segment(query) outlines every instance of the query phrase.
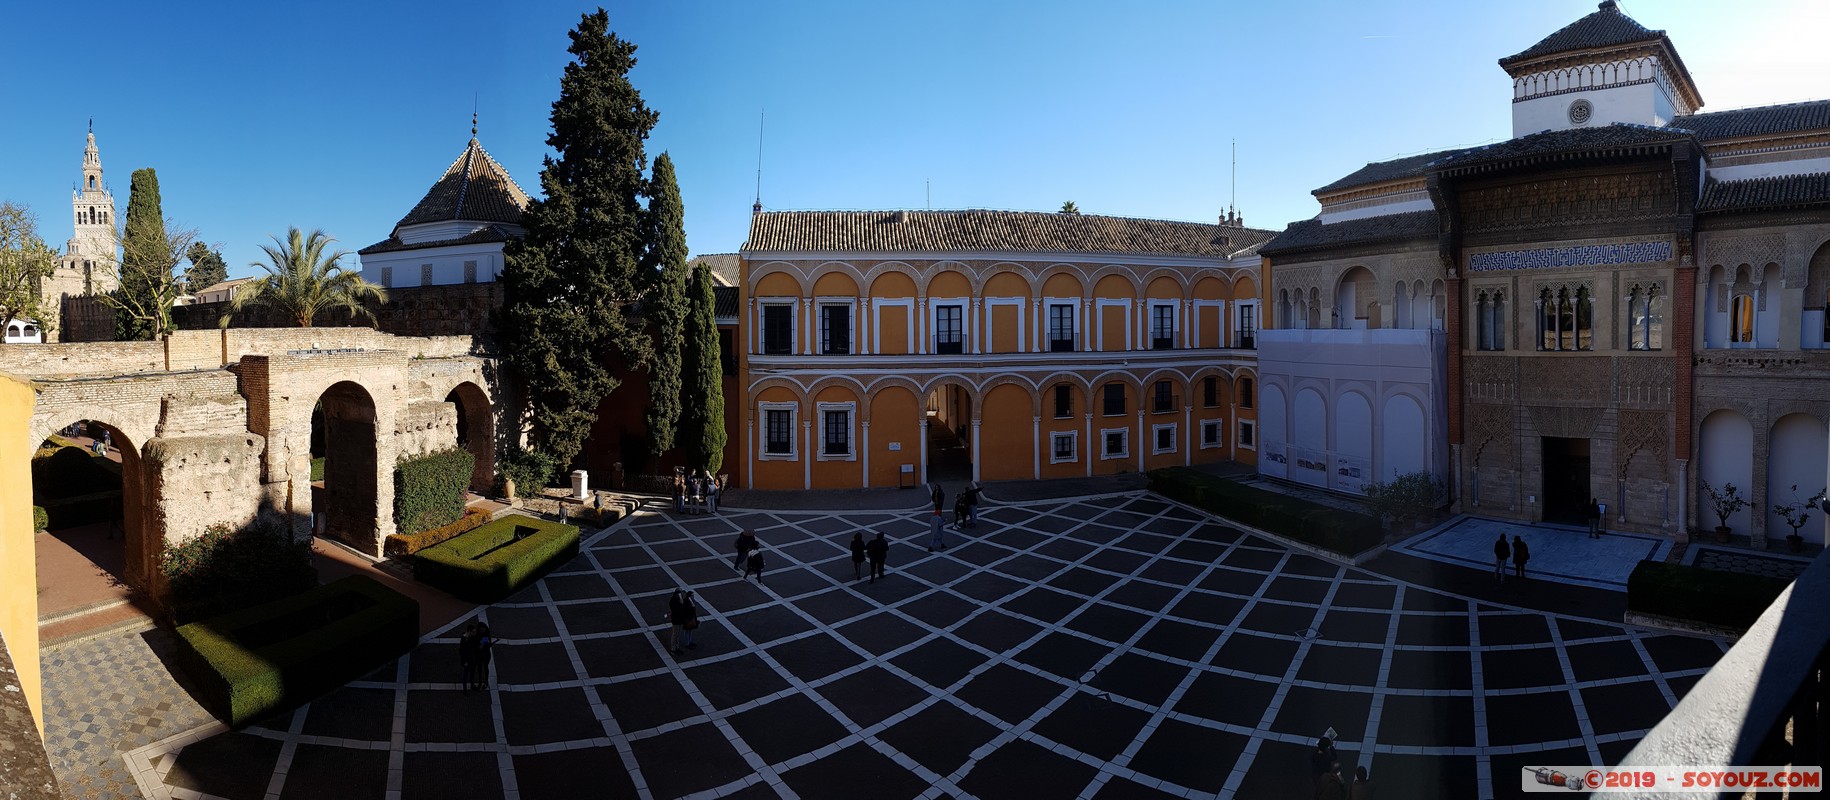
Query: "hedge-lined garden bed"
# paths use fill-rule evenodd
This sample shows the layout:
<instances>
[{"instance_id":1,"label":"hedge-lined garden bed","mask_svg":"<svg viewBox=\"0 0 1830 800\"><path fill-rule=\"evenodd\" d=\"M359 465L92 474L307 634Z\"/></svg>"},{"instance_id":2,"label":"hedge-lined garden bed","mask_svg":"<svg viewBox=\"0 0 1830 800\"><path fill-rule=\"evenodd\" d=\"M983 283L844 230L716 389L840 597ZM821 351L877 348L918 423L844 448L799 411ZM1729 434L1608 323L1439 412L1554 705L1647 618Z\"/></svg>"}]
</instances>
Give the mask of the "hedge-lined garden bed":
<instances>
[{"instance_id":1,"label":"hedge-lined garden bed","mask_svg":"<svg viewBox=\"0 0 1830 800\"><path fill-rule=\"evenodd\" d=\"M365 576L351 576L287 598L178 627L178 657L211 712L232 726L239 727L314 698L319 694L360 677L411 650L418 640L418 603Z\"/></svg>"},{"instance_id":2,"label":"hedge-lined garden bed","mask_svg":"<svg viewBox=\"0 0 1830 800\"><path fill-rule=\"evenodd\" d=\"M1785 579L1705 569L1699 567L1643 560L1629 576L1627 602L1629 611L1743 630L1749 628L1791 582Z\"/></svg>"},{"instance_id":3,"label":"hedge-lined garden bed","mask_svg":"<svg viewBox=\"0 0 1830 800\"><path fill-rule=\"evenodd\" d=\"M1187 467L1174 467L1152 471L1148 474L1151 490L1171 499L1186 503L1256 528L1303 542L1346 556L1358 555L1383 543L1384 533L1377 520L1367 515L1324 506L1286 495L1249 486Z\"/></svg>"},{"instance_id":4,"label":"hedge-lined garden bed","mask_svg":"<svg viewBox=\"0 0 1830 800\"><path fill-rule=\"evenodd\" d=\"M412 534L391 534L384 539L384 554L393 557L400 557L414 554L424 549L444 542L482 526L490 521L490 514L479 511L468 511L459 520L450 524Z\"/></svg>"},{"instance_id":5,"label":"hedge-lined garden bed","mask_svg":"<svg viewBox=\"0 0 1830 800\"><path fill-rule=\"evenodd\" d=\"M579 532L577 527L515 514L511 514L443 543L420 551L415 555L414 575L417 580L470 602L492 603L509 595L538 579L552 569L576 556L579 551Z\"/></svg>"},{"instance_id":6,"label":"hedge-lined garden bed","mask_svg":"<svg viewBox=\"0 0 1830 800\"><path fill-rule=\"evenodd\" d=\"M464 513L466 493L475 463L474 455L464 450L453 448L402 459L397 463L395 473L395 519L397 530L405 534L414 534L448 525L460 520Z\"/></svg>"}]
</instances>

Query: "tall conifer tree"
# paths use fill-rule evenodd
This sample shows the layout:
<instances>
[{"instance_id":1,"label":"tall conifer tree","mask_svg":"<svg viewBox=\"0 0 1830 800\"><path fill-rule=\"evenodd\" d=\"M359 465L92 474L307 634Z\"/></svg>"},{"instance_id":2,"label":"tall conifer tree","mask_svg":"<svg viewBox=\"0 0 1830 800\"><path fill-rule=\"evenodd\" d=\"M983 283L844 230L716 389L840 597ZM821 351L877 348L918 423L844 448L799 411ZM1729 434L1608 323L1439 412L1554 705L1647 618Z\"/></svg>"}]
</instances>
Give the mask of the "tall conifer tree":
<instances>
[{"instance_id":1,"label":"tall conifer tree","mask_svg":"<svg viewBox=\"0 0 1830 800\"><path fill-rule=\"evenodd\" d=\"M670 154L663 152L654 160L647 232L649 263L643 273L655 281L644 297L645 320L655 328L654 356L649 373L650 398L646 416L652 451L657 457L673 448L682 405L682 344L688 307L686 295L688 278L687 255L682 202Z\"/></svg>"},{"instance_id":2,"label":"tall conifer tree","mask_svg":"<svg viewBox=\"0 0 1830 800\"><path fill-rule=\"evenodd\" d=\"M156 305L158 284L156 270L160 269L158 254L168 249L157 176L153 168L144 168L132 172L129 199L121 241L122 256L118 271L119 281L116 300L116 338L120 341L153 339L157 326L147 313L125 313L123 306L145 312L169 314L169 309L159 310Z\"/></svg>"},{"instance_id":3,"label":"tall conifer tree","mask_svg":"<svg viewBox=\"0 0 1830 800\"><path fill-rule=\"evenodd\" d=\"M505 360L518 375L529 406L533 448L562 470L572 463L589 434L599 402L617 386L605 359L617 353L638 366L647 362L650 346L626 317L622 306L635 298L643 252L643 196L646 190L644 141L658 119L628 79L636 47L609 32L607 12L587 13L570 35L573 60L564 67L559 98L552 104L549 144L559 155L546 158L540 178L545 198L532 201L522 219L527 237L507 244L502 278L506 297L501 327L507 341Z\"/></svg>"},{"instance_id":4,"label":"tall conifer tree","mask_svg":"<svg viewBox=\"0 0 1830 800\"><path fill-rule=\"evenodd\" d=\"M688 295L690 307L686 320L683 353L687 402L681 410L681 445L685 448L689 466L704 469L715 476L721 467L727 438L724 422L723 378L718 330L716 325L714 284L709 266L701 261L693 270Z\"/></svg>"}]
</instances>

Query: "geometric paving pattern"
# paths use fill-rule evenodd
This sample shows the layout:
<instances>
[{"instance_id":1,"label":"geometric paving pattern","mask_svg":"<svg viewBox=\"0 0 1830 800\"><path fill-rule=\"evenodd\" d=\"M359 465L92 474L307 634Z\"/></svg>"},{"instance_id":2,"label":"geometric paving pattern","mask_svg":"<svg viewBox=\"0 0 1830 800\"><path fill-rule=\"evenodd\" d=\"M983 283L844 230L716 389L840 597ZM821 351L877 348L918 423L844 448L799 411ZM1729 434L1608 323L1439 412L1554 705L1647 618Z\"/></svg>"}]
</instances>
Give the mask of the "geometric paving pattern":
<instances>
[{"instance_id":1,"label":"geometric paving pattern","mask_svg":"<svg viewBox=\"0 0 1830 800\"><path fill-rule=\"evenodd\" d=\"M119 754L204 724L211 719L171 670L172 637L165 629L148 627L137 630L115 631L88 639L47 648L41 652L46 749L65 798L139 798L134 777L125 769Z\"/></svg>"},{"instance_id":2,"label":"geometric paving pattern","mask_svg":"<svg viewBox=\"0 0 1830 800\"><path fill-rule=\"evenodd\" d=\"M1775 553L1765 553L1693 543L1685 554L1684 563L1711 570L1733 572L1792 580L1796 578L1813 561L1808 557Z\"/></svg>"},{"instance_id":3,"label":"geometric paving pattern","mask_svg":"<svg viewBox=\"0 0 1830 800\"><path fill-rule=\"evenodd\" d=\"M981 525L940 553L927 554L925 515L913 512L738 512L685 519L649 510L589 539L580 557L508 601L481 610L498 639L490 691L462 693L454 638L467 618L426 639L408 657L288 715L236 732L203 731L130 754L151 797L508 797L979 798L1310 797L1307 752L1322 730L1336 728L1341 763L1369 767L1381 798L1513 797L1524 765L1614 763L1724 652L1720 640L1669 635L1449 595L1315 558L1144 492L991 507ZM693 586L703 607L698 648L677 659L665 652L666 594L675 586ZM888 576L875 584L853 581L846 544L854 531L884 531L892 541ZM766 588L738 579L729 550L738 529L752 529L767 549Z\"/></svg>"}]
</instances>

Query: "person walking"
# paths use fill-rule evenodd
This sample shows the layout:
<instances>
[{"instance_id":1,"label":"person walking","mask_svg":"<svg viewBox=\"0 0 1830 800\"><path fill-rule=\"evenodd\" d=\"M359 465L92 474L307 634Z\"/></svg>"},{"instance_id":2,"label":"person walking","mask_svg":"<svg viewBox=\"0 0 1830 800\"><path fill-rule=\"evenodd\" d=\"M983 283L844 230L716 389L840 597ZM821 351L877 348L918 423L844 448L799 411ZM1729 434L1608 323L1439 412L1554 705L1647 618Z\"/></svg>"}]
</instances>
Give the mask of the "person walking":
<instances>
[{"instance_id":1,"label":"person walking","mask_svg":"<svg viewBox=\"0 0 1830 800\"><path fill-rule=\"evenodd\" d=\"M946 546L944 539L944 529L943 518L937 510L930 516L930 536L927 547L928 552L932 552L937 548L944 550Z\"/></svg>"},{"instance_id":2,"label":"person walking","mask_svg":"<svg viewBox=\"0 0 1830 800\"><path fill-rule=\"evenodd\" d=\"M751 574L756 575L758 586L763 585L763 571L765 563L762 549L760 546L750 551L746 563L743 578L747 581Z\"/></svg>"},{"instance_id":3,"label":"person walking","mask_svg":"<svg viewBox=\"0 0 1830 800\"><path fill-rule=\"evenodd\" d=\"M1591 501L1586 510L1585 515L1587 517L1589 538L1600 538L1599 534L1601 518L1601 511L1597 498L1591 498Z\"/></svg>"},{"instance_id":4,"label":"person walking","mask_svg":"<svg viewBox=\"0 0 1830 800\"><path fill-rule=\"evenodd\" d=\"M1512 546L1512 558L1515 570L1515 577L1522 580L1526 577L1526 565L1530 558L1529 548L1520 535L1515 535Z\"/></svg>"},{"instance_id":5,"label":"person walking","mask_svg":"<svg viewBox=\"0 0 1830 800\"><path fill-rule=\"evenodd\" d=\"M1319 780L1337 761L1337 755L1335 747L1331 739L1326 736L1318 738L1316 746L1310 754L1311 766L1311 780Z\"/></svg>"},{"instance_id":6,"label":"person walking","mask_svg":"<svg viewBox=\"0 0 1830 800\"><path fill-rule=\"evenodd\" d=\"M882 532L878 532L875 538L867 544L866 550L871 566L871 584L884 575L887 558L888 544Z\"/></svg>"},{"instance_id":7,"label":"person walking","mask_svg":"<svg viewBox=\"0 0 1830 800\"><path fill-rule=\"evenodd\" d=\"M1373 800L1372 786L1367 768L1363 766L1358 766L1355 771L1355 777L1350 787L1349 800Z\"/></svg>"},{"instance_id":8,"label":"person walking","mask_svg":"<svg viewBox=\"0 0 1830 800\"><path fill-rule=\"evenodd\" d=\"M944 507L945 492L940 483L936 481L931 484L932 488L931 496L935 512L940 514Z\"/></svg>"},{"instance_id":9,"label":"person walking","mask_svg":"<svg viewBox=\"0 0 1830 800\"><path fill-rule=\"evenodd\" d=\"M954 508L954 521L952 527L956 530L963 530L969 512L968 501L964 491L957 497Z\"/></svg>"},{"instance_id":10,"label":"person walking","mask_svg":"<svg viewBox=\"0 0 1830 800\"><path fill-rule=\"evenodd\" d=\"M463 693L468 694L477 683L477 667L480 656L480 635L477 624L474 619L465 629L459 640L458 651L462 673Z\"/></svg>"},{"instance_id":11,"label":"person walking","mask_svg":"<svg viewBox=\"0 0 1830 800\"><path fill-rule=\"evenodd\" d=\"M686 488L683 475L676 473L673 480L673 495L675 512L682 514L686 512Z\"/></svg>"},{"instance_id":12,"label":"person walking","mask_svg":"<svg viewBox=\"0 0 1830 800\"><path fill-rule=\"evenodd\" d=\"M477 620L476 624L479 634L477 663L477 681L476 688L483 690L488 690L489 670L494 640L490 629L487 623Z\"/></svg>"},{"instance_id":13,"label":"person walking","mask_svg":"<svg viewBox=\"0 0 1830 800\"><path fill-rule=\"evenodd\" d=\"M966 527L975 528L978 523L977 509L979 505L982 490L977 481L971 481L962 496L966 499Z\"/></svg>"},{"instance_id":14,"label":"person walking","mask_svg":"<svg viewBox=\"0 0 1830 800\"><path fill-rule=\"evenodd\" d=\"M682 653L682 647L689 649L694 648L693 631L696 627L696 610L692 601L692 593L682 588L677 590L669 597L669 618L671 625L669 643L669 651L676 656Z\"/></svg>"},{"instance_id":15,"label":"person walking","mask_svg":"<svg viewBox=\"0 0 1830 800\"><path fill-rule=\"evenodd\" d=\"M749 554L760 546L756 536L750 530L743 530L736 541L735 546L737 557L733 564L734 569L740 571L744 570Z\"/></svg>"},{"instance_id":16,"label":"person walking","mask_svg":"<svg viewBox=\"0 0 1830 800\"><path fill-rule=\"evenodd\" d=\"M866 545L861 531L855 532L850 544L850 556L854 569L854 580L861 580L863 576L863 564L866 557L865 553Z\"/></svg>"},{"instance_id":17,"label":"person walking","mask_svg":"<svg viewBox=\"0 0 1830 800\"><path fill-rule=\"evenodd\" d=\"M716 478L709 478L706 489L705 496L708 512L715 516L718 512L718 504L721 493L721 488Z\"/></svg>"},{"instance_id":18,"label":"person walking","mask_svg":"<svg viewBox=\"0 0 1830 800\"><path fill-rule=\"evenodd\" d=\"M1504 584L1505 573L1507 562L1511 556L1511 551L1503 531L1499 535L1494 545L1493 550L1496 559L1495 574L1496 578L1500 584Z\"/></svg>"}]
</instances>

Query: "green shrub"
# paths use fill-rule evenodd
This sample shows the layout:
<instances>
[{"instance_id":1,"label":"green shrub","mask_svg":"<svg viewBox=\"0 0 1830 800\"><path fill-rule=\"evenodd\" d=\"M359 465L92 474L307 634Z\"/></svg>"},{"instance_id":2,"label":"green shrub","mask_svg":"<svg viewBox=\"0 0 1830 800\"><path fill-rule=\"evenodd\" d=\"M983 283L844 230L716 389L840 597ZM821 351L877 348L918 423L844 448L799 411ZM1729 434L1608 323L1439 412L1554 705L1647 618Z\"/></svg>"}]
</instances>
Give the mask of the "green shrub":
<instances>
[{"instance_id":1,"label":"green shrub","mask_svg":"<svg viewBox=\"0 0 1830 800\"><path fill-rule=\"evenodd\" d=\"M117 489L86 494L42 500L41 504L46 514L46 530L60 530L100 522L108 522L123 518L122 492Z\"/></svg>"},{"instance_id":2,"label":"green shrub","mask_svg":"<svg viewBox=\"0 0 1830 800\"><path fill-rule=\"evenodd\" d=\"M1629 577L1627 605L1632 611L1744 630L1752 625L1791 582L1785 579L1711 570L1698 567L1642 560Z\"/></svg>"},{"instance_id":3,"label":"green shrub","mask_svg":"<svg viewBox=\"0 0 1830 800\"><path fill-rule=\"evenodd\" d=\"M447 525L413 534L392 534L386 537L384 544L384 554L390 556L407 556L482 526L490 520L490 514L479 511L469 511L457 521Z\"/></svg>"},{"instance_id":4,"label":"green shrub","mask_svg":"<svg viewBox=\"0 0 1830 800\"><path fill-rule=\"evenodd\" d=\"M395 521L397 530L407 534L413 534L450 524L460 519L464 512L467 488L475 463L474 455L465 450L453 448L400 459L395 468Z\"/></svg>"},{"instance_id":5,"label":"green shrub","mask_svg":"<svg viewBox=\"0 0 1830 800\"><path fill-rule=\"evenodd\" d=\"M320 456L311 458L309 472L309 480L313 482L324 481L324 470L326 457Z\"/></svg>"},{"instance_id":6,"label":"green shrub","mask_svg":"<svg viewBox=\"0 0 1830 800\"><path fill-rule=\"evenodd\" d=\"M181 623L273 600L310 589L318 583L309 536L295 540L285 518L269 516L238 530L222 524L212 526L203 534L166 549L159 565L168 585L168 603L175 619Z\"/></svg>"},{"instance_id":7,"label":"green shrub","mask_svg":"<svg viewBox=\"0 0 1830 800\"><path fill-rule=\"evenodd\" d=\"M579 532L576 527L511 513L480 528L418 552L415 557L414 575L417 580L470 602L492 603L537 580L548 571L576 556L579 549Z\"/></svg>"},{"instance_id":8,"label":"green shrub","mask_svg":"<svg viewBox=\"0 0 1830 800\"><path fill-rule=\"evenodd\" d=\"M549 454L538 451L514 448L498 461L499 469L504 478L515 483L517 496L534 496L541 489L553 484L559 467Z\"/></svg>"},{"instance_id":9,"label":"green shrub","mask_svg":"<svg viewBox=\"0 0 1830 800\"><path fill-rule=\"evenodd\" d=\"M178 660L197 685L204 705L230 725L237 727L313 699L316 695L360 677L412 650L418 640L418 603L364 576L352 576L282 599L178 627Z\"/></svg>"},{"instance_id":10,"label":"green shrub","mask_svg":"<svg viewBox=\"0 0 1830 800\"><path fill-rule=\"evenodd\" d=\"M110 490L117 491L121 488L121 473L119 464L109 459L95 456L81 447L62 447L45 457L35 458L31 464L34 494L41 501L88 495Z\"/></svg>"},{"instance_id":11,"label":"green shrub","mask_svg":"<svg viewBox=\"0 0 1830 800\"><path fill-rule=\"evenodd\" d=\"M1446 485L1425 470L1396 476L1391 482L1367 482L1362 487L1367 504L1374 515L1389 523L1401 524L1425 517L1437 508L1439 499L1446 496Z\"/></svg>"},{"instance_id":12,"label":"green shrub","mask_svg":"<svg viewBox=\"0 0 1830 800\"><path fill-rule=\"evenodd\" d=\"M1368 515L1327 507L1283 494L1255 488L1190 468L1176 467L1152 471L1148 474L1151 490L1169 498L1189 504L1253 527L1314 545L1342 555L1353 556L1383 543L1384 534L1377 520Z\"/></svg>"},{"instance_id":13,"label":"green shrub","mask_svg":"<svg viewBox=\"0 0 1830 800\"><path fill-rule=\"evenodd\" d=\"M34 531L42 532L48 530L49 521L49 517L45 508L34 504L33 511Z\"/></svg>"}]
</instances>

